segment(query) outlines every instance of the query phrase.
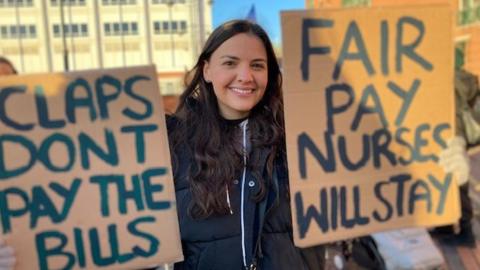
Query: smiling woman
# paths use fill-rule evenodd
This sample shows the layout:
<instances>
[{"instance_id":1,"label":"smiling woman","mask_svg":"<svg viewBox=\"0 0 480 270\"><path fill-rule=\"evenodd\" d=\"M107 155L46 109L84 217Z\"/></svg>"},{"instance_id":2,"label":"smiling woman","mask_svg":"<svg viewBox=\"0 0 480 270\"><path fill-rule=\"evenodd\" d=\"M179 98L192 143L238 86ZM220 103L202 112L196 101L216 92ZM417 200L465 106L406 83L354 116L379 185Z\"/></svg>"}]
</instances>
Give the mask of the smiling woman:
<instances>
[{"instance_id":1,"label":"smiling woman","mask_svg":"<svg viewBox=\"0 0 480 270\"><path fill-rule=\"evenodd\" d=\"M319 263L323 260L322 249L309 255L316 263L311 264L305 260L301 251L293 245L285 151L282 93L281 88L282 78L270 40L264 30L256 24L245 20L236 20L224 23L213 32L207 41L194 69L190 73L188 78L192 78L181 97L178 109L167 121L172 156L179 222L185 261L175 264L175 269L280 269L308 269L323 269Z\"/></svg>"},{"instance_id":2,"label":"smiling woman","mask_svg":"<svg viewBox=\"0 0 480 270\"><path fill-rule=\"evenodd\" d=\"M206 62L203 69L204 77L206 81L213 84L213 88L218 101L220 112L223 117L227 119L237 119L247 117L250 111L261 99L264 95L268 80L268 70L266 50L261 40L253 34L241 33L225 41L212 55L209 61Z\"/></svg>"}]
</instances>

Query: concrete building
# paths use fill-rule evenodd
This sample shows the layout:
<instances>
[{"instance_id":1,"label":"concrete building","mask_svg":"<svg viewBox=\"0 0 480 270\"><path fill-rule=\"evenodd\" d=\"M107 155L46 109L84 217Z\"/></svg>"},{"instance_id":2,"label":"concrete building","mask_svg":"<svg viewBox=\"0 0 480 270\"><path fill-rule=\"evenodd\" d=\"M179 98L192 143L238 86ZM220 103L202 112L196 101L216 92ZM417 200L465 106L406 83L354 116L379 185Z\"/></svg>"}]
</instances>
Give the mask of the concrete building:
<instances>
[{"instance_id":1,"label":"concrete building","mask_svg":"<svg viewBox=\"0 0 480 270\"><path fill-rule=\"evenodd\" d=\"M193 66L204 42L212 30L212 20L211 16L212 0L0 0L0 54L10 59L21 73L31 73L121 67L151 64L156 64L160 86L164 95L176 95L183 89L184 72Z\"/></svg>"},{"instance_id":2,"label":"concrete building","mask_svg":"<svg viewBox=\"0 0 480 270\"><path fill-rule=\"evenodd\" d=\"M480 76L480 0L306 0L305 5L307 9L318 8L362 7L368 7L402 5L426 5L431 4L446 3L450 4L452 11L456 16L456 21L454 24L454 41L456 47L464 52L465 69Z\"/></svg>"}]
</instances>

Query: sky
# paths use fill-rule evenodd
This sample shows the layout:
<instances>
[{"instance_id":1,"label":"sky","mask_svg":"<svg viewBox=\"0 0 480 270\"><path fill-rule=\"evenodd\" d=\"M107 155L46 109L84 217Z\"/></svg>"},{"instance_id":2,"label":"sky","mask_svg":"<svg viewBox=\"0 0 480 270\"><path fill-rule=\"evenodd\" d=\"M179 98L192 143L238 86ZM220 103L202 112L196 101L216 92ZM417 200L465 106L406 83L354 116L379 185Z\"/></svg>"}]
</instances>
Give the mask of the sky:
<instances>
[{"instance_id":1,"label":"sky","mask_svg":"<svg viewBox=\"0 0 480 270\"><path fill-rule=\"evenodd\" d=\"M228 0L213 0L213 26L216 27L227 20L236 19L242 19L246 17L253 3L255 5L255 9L257 21L267 32L273 43L280 44L281 40L280 15L280 10L288 10L303 9L305 5L305 0Z\"/></svg>"}]
</instances>

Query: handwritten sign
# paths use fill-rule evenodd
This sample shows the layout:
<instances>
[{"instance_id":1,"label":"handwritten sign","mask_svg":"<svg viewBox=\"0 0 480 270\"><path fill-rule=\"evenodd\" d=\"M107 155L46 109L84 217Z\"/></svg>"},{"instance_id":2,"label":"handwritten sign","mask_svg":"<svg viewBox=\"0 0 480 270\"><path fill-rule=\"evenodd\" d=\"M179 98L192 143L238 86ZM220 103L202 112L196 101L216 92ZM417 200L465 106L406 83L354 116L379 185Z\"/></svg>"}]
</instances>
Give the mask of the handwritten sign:
<instances>
[{"instance_id":1,"label":"handwritten sign","mask_svg":"<svg viewBox=\"0 0 480 270\"><path fill-rule=\"evenodd\" d=\"M91 71L60 74L45 74L7 77L0 79L0 209L2 238L15 248L18 269L132 269L182 260L170 161L163 110L154 66L133 68Z\"/></svg>"},{"instance_id":2,"label":"handwritten sign","mask_svg":"<svg viewBox=\"0 0 480 270\"><path fill-rule=\"evenodd\" d=\"M337 10L316 10L283 12L282 17L285 82L285 106L287 143L294 236L296 245L304 247L368 234L373 232L404 227L436 225L454 223L459 217L458 191L452 175L446 175L437 164L438 154L452 135L454 119L453 64L453 46L448 5L427 7L407 7Z\"/></svg>"}]
</instances>

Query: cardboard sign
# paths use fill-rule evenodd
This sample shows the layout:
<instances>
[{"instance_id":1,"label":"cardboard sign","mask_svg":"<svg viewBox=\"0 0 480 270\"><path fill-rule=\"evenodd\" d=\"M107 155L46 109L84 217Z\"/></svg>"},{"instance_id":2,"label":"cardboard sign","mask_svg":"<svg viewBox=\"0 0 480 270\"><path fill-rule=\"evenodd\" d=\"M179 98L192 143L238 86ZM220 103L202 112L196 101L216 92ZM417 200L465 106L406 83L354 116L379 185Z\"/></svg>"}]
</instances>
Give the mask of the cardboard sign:
<instances>
[{"instance_id":1,"label":"cardboard sign","mask_svg":"<svg viewBox=\"0 0 480 270\"><path fill-rule=\"evenodd\" d=\"M335 10L290 11L282 14L284 64L286 133L295 244L302 247L364 235L374 232L404 227L436 225L454 223L459 217L458 191L452 175L446 175L437 164L437 156L454 132L453 47L449 6L442 6Z\"/></svg>"},{"instance_id":2,"label":"cardboard sign","mask_svg":"<svg viewBox=\"0 0 480 270\"><path fill-rule=\"evenodd\" d=\"M66 73L6 77L0 79L0 209L2 238L15 249L17 260L16 269L134 269L182 260L182 256L164 115L154 66L145 67Z\"/></svg>"}]
</instances>

